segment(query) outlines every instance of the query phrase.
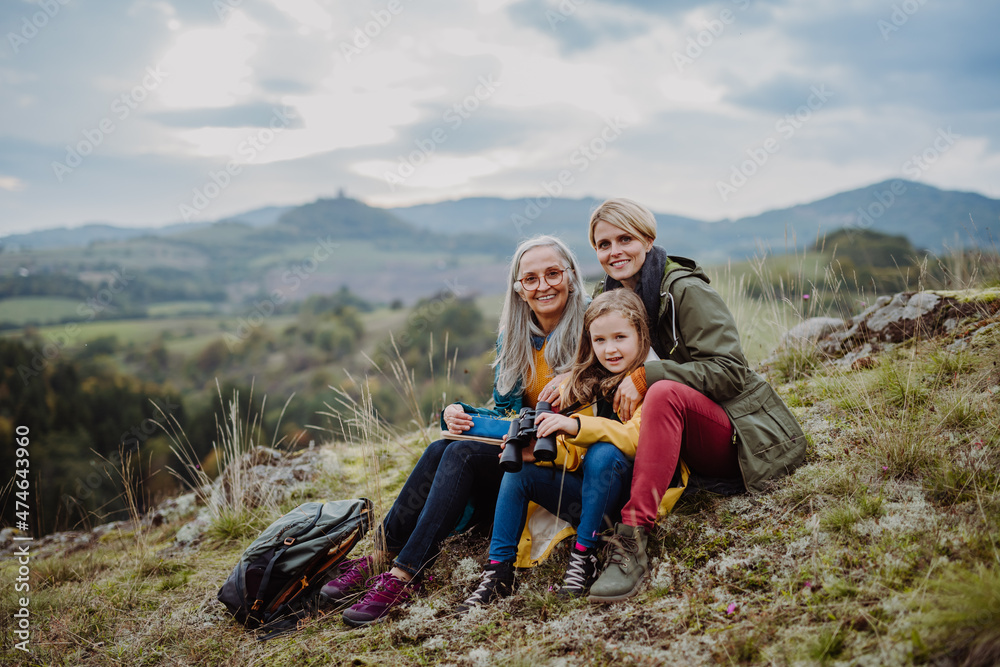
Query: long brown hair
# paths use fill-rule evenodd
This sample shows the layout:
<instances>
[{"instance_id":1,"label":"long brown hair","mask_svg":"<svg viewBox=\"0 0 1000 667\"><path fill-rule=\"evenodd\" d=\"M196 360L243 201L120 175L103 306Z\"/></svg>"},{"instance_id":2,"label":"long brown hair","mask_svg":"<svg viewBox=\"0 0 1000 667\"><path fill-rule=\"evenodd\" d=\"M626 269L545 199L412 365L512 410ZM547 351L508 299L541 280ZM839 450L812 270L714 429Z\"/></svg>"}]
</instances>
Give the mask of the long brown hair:
<instances>
[{"instance_id":1,"label":"long brown hair","mask_svg":"<svg viewBox=\"0 0 1000 667\"><path fill-rule=\"evenodd\" d=\"M609 399L623 380L644 362L651 346L651 341L646 318L646 310L641 300L631 289L623 288L605 292L596 297L585 312L583 331L577 350L576 356L567 387L567 397L570 402L590 403L602 399ZM637 356L628 369L613 375L599 362L593 349L590 332L592 322L611 312L618 313L633 326L638 336L639 348Z\"/></svg>"}]
</instances>

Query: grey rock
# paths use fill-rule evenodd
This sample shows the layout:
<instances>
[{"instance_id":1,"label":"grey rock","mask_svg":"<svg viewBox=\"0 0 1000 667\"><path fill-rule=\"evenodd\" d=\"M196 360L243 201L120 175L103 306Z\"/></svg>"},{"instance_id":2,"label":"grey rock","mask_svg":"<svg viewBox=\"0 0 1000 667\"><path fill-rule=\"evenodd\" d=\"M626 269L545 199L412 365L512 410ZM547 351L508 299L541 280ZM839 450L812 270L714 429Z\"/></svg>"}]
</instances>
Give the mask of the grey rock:
<instances>
[{"instance_id":1,"label":"grey rock","mask_svg":"<svg viewBox=\"0 0 1000 667\"><path fill-rule=\"evenodd\" d=\"M793 327L782 336L779 346L783 348L814 344L822 338L834 332L840 331L846 328L846 322L840 318L822 317L813 317L802 322Z\"/></svg>"},{"instance_id":2,"label":"grey rock","mask_svg":"<svg viewBox=\"0 0 1000 667\"><path fill-rule=\"evenodd\" d=\"M875 332L881 331L890 324L902 320L914 320L932 311L941 299L938 295L925 292L920 292L908 297L905 293L896 294L889 303L870 315L866 321L868 329Z\"/></svg>"}]
</instances>

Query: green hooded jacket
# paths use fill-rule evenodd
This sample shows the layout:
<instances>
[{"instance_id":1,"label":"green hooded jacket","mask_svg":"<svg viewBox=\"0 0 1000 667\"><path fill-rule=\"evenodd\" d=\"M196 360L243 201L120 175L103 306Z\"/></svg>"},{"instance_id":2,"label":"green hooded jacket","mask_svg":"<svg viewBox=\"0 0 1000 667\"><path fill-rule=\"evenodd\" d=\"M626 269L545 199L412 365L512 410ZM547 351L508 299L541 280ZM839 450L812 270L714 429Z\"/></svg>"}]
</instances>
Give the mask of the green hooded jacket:
<instances>
[{"instance_id":1,"label":"green hooded jacket","mask_svg":"<svg viewBox=\"0 0 1000 667\"><path fill-rule=\"evenodd\" d=\"M661 359L644 363L647 385L660 380L674 380L696 389L723 407L734 427L734 439L738 444L738 459L745 487L752 492L762 491L766 481L788 474L803 463L807 440L795 417L765 379L749 367L741 347L739 335L733 316L718 293L709 286L709 278L697 263L688 258L668 256L660 291L660 310L657 318L658 334L664 350L655 350ZM605 290L606 276L594 291L595 297Z\"/></svg>"}]
</instances>

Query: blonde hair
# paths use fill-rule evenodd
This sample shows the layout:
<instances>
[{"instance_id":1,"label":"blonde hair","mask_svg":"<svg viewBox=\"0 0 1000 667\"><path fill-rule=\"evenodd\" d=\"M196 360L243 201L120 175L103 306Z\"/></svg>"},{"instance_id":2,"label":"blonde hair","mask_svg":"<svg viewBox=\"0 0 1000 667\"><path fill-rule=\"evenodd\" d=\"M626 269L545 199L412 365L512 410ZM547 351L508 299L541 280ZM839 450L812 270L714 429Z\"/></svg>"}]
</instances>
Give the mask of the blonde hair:
<instances>
[{"instance_id":1,"label":"blonde hair","mask_svg":"<svg viewBox=\"0 0 1000 667\"><path fill-rule=\"evenodd\" d=\"M536 372L531 335L545 337L545 333L537 323L529 306L519 295L516 287L521 259L526 252L537 247L553 247L561 257L567 271L565 275L569 291L567 304L558 324L548 337L544 353L545 361L554 374L566 372L571 367L586 309L585 294L578 262L572 251L558 238L548 235L531 238L519 244L511 261L505 298L499 326L503 339L493 366L496 370L496 388L501 395L509 393L520 380L522 389L535 381Z\"/></svg>"},{"instance_id":2,"label":"blonde hair","mask_svg":"<svg viewBox=\"0 0 1000 667\"><path fill-rule=\"evenodd\" d=\"M619 384L644 362L651 346L651 340L646 317L646 310L640 298L631 289L619 288L598 295L591 303L584 315L583 331L577 350L576 357L567 386L567 395L570 402L590 403L600 399L610 399ZM639 347L637 357L625 371L612 375L599 361L594 351L590 335L591 326L596 319L613 312L618 313L634 327L638 337Z\"/></svg>"},{"instance_id":3,"label":"blonde hair","mask_svg":"<svg viewBox=\"0 0 1000 667\"><path fill-rule=\"evenodd\" d=\"M631 199L623 198L613 198L605 201L592 213L589 225L589 239L592 246L596 249L595 234L595 228L598 222L604 221L645 241L648 246L656 239L657 229L657 223L655 217L649 209Z\"/></svg>"}]
</instances>

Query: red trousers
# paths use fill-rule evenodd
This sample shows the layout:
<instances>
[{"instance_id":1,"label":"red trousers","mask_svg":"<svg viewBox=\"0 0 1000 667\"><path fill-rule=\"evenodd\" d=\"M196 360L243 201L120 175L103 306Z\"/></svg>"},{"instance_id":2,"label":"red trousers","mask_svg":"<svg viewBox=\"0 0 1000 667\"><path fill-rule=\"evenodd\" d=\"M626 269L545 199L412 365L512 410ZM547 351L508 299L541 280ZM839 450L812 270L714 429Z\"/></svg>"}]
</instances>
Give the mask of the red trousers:
<instances>
[{"instance_id":1,"label":"red trousers","mask_svg":"<svg viewBox=\"0 0 1000 667\"><path fill-rule=\"evenodd\" d=\"M651 528L656 522L659 504L669 486L681 456L691 470L704 476L739 479L740 472L731 423L723 408L696 390L675 381L661 380L650 386L643 401L640 431L632 478L630 499L622 511L622 520L627 525Z\"/></svg>"}]
</instances>

